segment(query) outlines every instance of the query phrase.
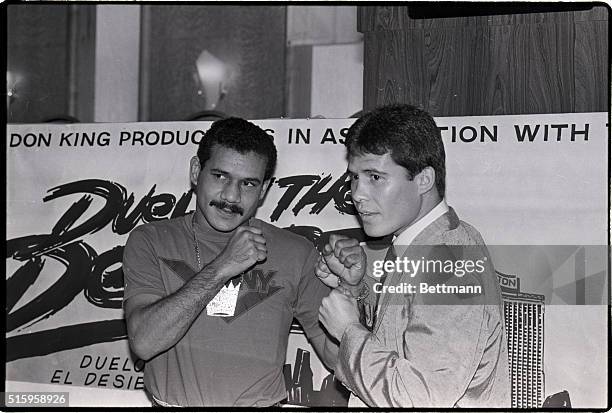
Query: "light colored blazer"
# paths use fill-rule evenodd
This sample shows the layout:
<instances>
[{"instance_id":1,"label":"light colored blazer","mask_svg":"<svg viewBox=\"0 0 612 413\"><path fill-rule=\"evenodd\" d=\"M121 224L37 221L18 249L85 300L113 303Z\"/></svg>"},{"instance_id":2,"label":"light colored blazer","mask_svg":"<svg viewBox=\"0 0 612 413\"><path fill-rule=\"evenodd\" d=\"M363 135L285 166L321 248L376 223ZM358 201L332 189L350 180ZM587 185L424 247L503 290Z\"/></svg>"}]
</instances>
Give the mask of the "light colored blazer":
<instances>
[{"instance_id":1,"label":"light colored blazer","mask_svg":"<svg viewBox=\"0 0 612 413\"><path fill-rule=\"evenodd\" d=\"M414 260L472 260L485 259L484 272L473 271L461 277L447 274L421 272L412 277L405 272L395 272L387 275L384 286L412 284L418 287L420 283L454 285L481 285L482 294L464 294L420 293L391 293L381 294L375 324L371 325L378 300L372 289L374 283L381 281L370 275L372 259L383 259L386 250L367 248L369 274L364 277L371 293L364 301L365 325L353 324L346 329L341 340L335 374L360 400L352 396L348 406L364 406L360 401L372 407L510 407L510 391L507 348L500 288L487 249L479 232L467 223L460 221L452 209L424 229L415 239L404 255Z\"/></svg>"}]
</instances>

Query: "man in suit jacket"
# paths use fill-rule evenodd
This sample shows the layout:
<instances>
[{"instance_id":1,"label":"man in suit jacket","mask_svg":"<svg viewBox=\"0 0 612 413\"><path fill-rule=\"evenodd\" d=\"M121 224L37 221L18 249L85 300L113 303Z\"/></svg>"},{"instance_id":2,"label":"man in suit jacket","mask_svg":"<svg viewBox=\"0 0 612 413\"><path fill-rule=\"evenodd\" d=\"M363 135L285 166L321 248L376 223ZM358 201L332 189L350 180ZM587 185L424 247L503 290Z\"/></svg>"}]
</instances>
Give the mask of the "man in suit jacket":
<instances>
[{"instance_id":1,"label":"man in suit jacket","mask_svg":"<svg viewBox=\"0 0 612 413\"><path fill-rule=\"evenodd\" d=\"M440 133L432 117L423 111L409 105L394 105L376 109L358 119L350 129L346 141L351 181L351 195L366 234L371 237L393 236L393 246L383 250L360 245L357 240L332 235L316 270L317 276L326 284L336 288L323 300L320 310L320 321L339 342L339 352L334 374L354 393L348 406L398 407L510 407L510 393L507 348L500 288L485 245L478 231L458 218L445 201L445 153Z\"/></svg>"}]
</instances>

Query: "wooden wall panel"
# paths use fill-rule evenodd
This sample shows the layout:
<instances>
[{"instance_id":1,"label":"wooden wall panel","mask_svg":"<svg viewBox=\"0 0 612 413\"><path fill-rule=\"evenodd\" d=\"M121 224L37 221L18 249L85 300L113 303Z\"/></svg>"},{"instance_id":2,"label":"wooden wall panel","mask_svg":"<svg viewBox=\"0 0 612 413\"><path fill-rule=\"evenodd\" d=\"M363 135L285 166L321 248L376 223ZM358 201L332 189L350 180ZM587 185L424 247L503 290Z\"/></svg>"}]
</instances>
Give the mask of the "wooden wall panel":
<instances>
[{"instance_id":1,"label":"wooden wall panel","mask_svg":"<svg viewBox=\"0 0 612 413\"><path fill-rule=\"evenodd\" d=\"M495 88L494 79L493 60L491 53L490 42L490 27L481 25L477 25L472 27L462 29L459 37L460 49L460 54L458 58L461 62L460 66L456 69L461 72L461 78L460 83L456 86L458 98L454 100L463 107L468 107L475 113L480 113L488 107L494 108L494 104ZM467 84L479 84L483 86L477 88L463 88ZM460 107L453 107L452 111L461 111Z\"/></svg>"},{"instance_id":2,"label":"wooden wall panel","mask_svg":"<svg viewBox=\"0 0 612 413\"><path fill-rule=\"evenodd\" d=\"M383 102L417 102L427 110L437 113L460 113L466 115L485 114L519 113L527 104L527 90L528 50L521 46L528 35L527 27L497 26L478 26L474 27L463 27L458 30L423 30L367 32L366 41L383 45L379 48L366 48L364 62L365 66L373 69L365 72L364 83L372 86L366 88L364 97L366 101ZM465 88L464 84L479 85L479 87ZM395 67L393 71L381 70L388 67Z\"/></svg>"},{"instance_id":3,"label":"wooden wall panel","mask_svg":"<svg viewBox=\"0 0 612 413\"><path fill-rule=\"evenodd\" d=\"M547 113L574 112L574 77L573 38L574 29L573 25L560 25L542 24L530 26L527 46L529 50L528 67L528 88L529 96L526 113Z\"/></svg>"},{"instance_id":4,"label":"wooden wall panel","mask_svg":"<svg viewBox=\"0 0 612 413\"><path fill-rule=\"evenodd\" d=\"M436 116L461 116L485 114L551 113L581 111L606 111L608 99L607 35L608 9L602 6L598 7L552 4L531 13L522 5L515 14L486 14L498 9L479 10L478 6L460 6L454 10L463 15L442 18L426 17L433 7L397 6L367 6L358 8L358 27L365 33L364 90L364 108L369 109L377 105L395 102L409 102L423 107ZM474 15L466 15L470 7ZM505 5L510 10L515 6Z\"/></svg>"},{"instance_id":5,"label":"wooden wall panel","mask_svg":"<svg viewBox=\"0 0 612 413\"><path fill-rule=\"evenodd\" d=\"M465 27L477 25L503 25L557 23L573 23L575 13L580 13L581 18L590 20L599 19L605 19L605 6L589 8L593 5L582 5L574 3L558 4L546 4L541 3L489 4L474 5L469 3L439 4L414 4L401 7L388 5L384 6L363 6L358 9L358 29L362 32L388 30L398 30L453 27Z\"/></svg>"},{"instance_id":6,"label":"wooden wall panel","mask_svg":"<svg viewBox=\"0 0 612 413\"><path fill-rule=\"evenodd\" d=\"M477 91L483 95L482 104L470 113L474 115L485 113L493 115L498 115L510 113L522 113L527 104L527 90L528 50L524 46L528 37L528 27L519 25L515 26L501 25L489 27L488 55L489 59L476 64L482 67L483 76L486 80L481 87L473 87L472 90ZM479 84L477 78L471 84Z\"/></svg>"},{"instance_id":7,"label":"wooden wall panel","mask_svg":"<svg viewBox=\"0 0 612 413\"><path fill-rule=\"evenodd\" d=\"M428 29L424 31L423 58L426 71L426 77L430 83L428 101L428 108L433 112L454 112L462 106L461 101L464 96L459 88L464 81L465 70L457 61L462 59L461 42L460 31Z\"/></svg>"},{"instance_id":8,"label":"wooden wall panel","mask_svg":"<svg viewBox=\"0 0 612 413\"><path fill-rule=\"evenodd\" d=\"M419 50L420 45L424 43L425 34L421 31L404 31L405 45L405 50L409 51L410 57L405 59L404 63L405 77L405 82L398 87L403 88L404 92L402 101L424 101L429 98L430 91L428 87L415 87L415 85L429 85L428 78L428 72L424 69L426 65L423 54ZM364 74L367 72L364 69ZM384 77L379 74L379 77Z\"/></svg>"},{"instance_id":9,"label":"wooden wall panel","mask_svg":"<svg viewBox=\"0 0 612 413\"><path fill-rule=\"evenodd\" d=\"M392 76L379 76L380 72L374 71L370 71L364 74L364 84L370 84L374 86L368 89L368 99L383 99L390 102L398 102L403 99L405 93L411 93L407 90L406 86L411 84L407 66L403 62L411 62L411 66L415 67L419 66L418 61L419 55L410 53L413 49L406 42L406 37L400 32L374 32L366 35L378 37L375 41L384 46L377 49L366 49L364 56L364 66L373 65L380 67L392 66L398 68L394 72Z\"/></svg>"},{"instance_id":10,"label":"wooden wall panel","mask_svg":"<svg viewBox=\"0 0 612 413\"><path fill-rule=\"evenodd\" d=\"M609 23L605 21L593 21L589 22L579 22L575 24L575 50L574 55L575 81L575 110L579 112L587 112L600 111L609 104L610 81L607 70L600 70L609 66L609 46L607 40L609 36ZM598 90L594 91L592 85L599 85Z\"/></svg>"},{"instance_id":11,"label":"wooden wall panel","mask_svg":"<svg viewBox=\"0 0 612 413\"><path fill-rule=\"evenodd\" d=\"M143 7L143 28L141 71L141 105L139 117L143 120L160 121L181 120L205 108L206 102L197 92L199 88L195 63L200 52L205 49L230 66L232 74L227 85L227 95L216 109L227 114L254 119L260 118L281 117L284 113L285 61L285 6L268 6L148 5Z\"/></svg>"},{"instance_id":12,"label":"wooden wall panel","mask_svg":"<svg viewBox=\"0 0 612 413\"><path fill-rule=\"evenodd\" d=\"M424 8L422 7L412 5L403 7L391 6L367 6L359 7L358 22L358 29L363 32L374 31L399 30L450 27L456 27L472 25L477 21L476 17L471 17L467 19L463 17L427 18L414 18L410 15L415 12L420 13L424 13ZM429 5L424 7L433 12L442 6L434 5Z\"/></svg>"}]
</instances>

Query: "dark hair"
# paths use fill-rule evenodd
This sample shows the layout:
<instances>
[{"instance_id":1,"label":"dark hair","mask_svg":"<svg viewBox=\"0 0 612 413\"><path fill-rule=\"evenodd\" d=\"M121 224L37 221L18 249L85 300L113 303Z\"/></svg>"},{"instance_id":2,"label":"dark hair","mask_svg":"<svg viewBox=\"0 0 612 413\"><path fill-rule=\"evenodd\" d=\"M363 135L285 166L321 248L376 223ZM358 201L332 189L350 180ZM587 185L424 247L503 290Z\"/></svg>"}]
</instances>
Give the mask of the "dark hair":
<instances>
[{"instance_id":1,"label":"dark hair","mask_svg":"<svg viewBox=\"0 0 612 413\"><path fill-rule=\"evenodd\" d=\"M264 179L267 180L271 178L276 167L277 153L272 137L266 133L263 129L252 123L243 119L233 117L215 121L204 135L200 141L197 154L202 169L206 161L210 158L212 147L216 144L232 149L242 154L250 152L254 152L265 157L267 161Z\"/></svg>"},{"instance_id":2,"label":"dark hair","mask_svg":"<svg viewBox=\"0 0 612 413\"><path fill-rule=\"evenodd\" d=\"M429 165L435 172L435 184L439 195L443 197L445 193L445 152L440 132L431 115L424 111L413 106L402 104L396 104L377 108L363 115L350 127L345 142L350 157L367 153L378 155L390 154L392 158L397 164L406 168L411 179Z\"/></svg>"}]
</instances>

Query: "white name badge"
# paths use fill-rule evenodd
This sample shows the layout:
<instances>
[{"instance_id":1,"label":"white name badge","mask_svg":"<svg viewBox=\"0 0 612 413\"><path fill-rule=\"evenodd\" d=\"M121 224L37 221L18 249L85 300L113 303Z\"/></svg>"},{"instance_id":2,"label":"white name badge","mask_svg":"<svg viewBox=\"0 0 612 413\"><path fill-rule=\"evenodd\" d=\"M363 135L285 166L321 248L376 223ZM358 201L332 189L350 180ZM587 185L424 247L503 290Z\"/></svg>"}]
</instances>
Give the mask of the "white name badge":
<instances>
[{"instance_id":1,"label":"white name badge","mask_svg":"<svg viewBox=\"0 0 612 413\"><path fill-rule=\"evenodd\" d=\"M210 316L226 317L230 316L234 316L237 299L241 283L241 282L234 286L231 282L229 286L224 286L208 304L206 307L207 315Z\"/></svg>"}]
</instances>

